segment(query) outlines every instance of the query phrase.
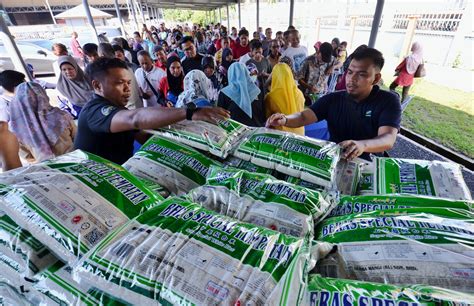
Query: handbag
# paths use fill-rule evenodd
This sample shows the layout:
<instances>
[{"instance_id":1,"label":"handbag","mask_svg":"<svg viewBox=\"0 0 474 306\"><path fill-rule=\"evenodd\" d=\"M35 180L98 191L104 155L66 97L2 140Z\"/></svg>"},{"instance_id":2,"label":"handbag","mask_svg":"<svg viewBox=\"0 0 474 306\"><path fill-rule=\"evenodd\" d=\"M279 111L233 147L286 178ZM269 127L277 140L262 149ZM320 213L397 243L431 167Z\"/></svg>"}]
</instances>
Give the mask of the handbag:
<instances>
[{"instance_id":1,"label":"handbag","mask_svg":"<svg viewBox=\"0 0 474 306\"><path fill-rule=\"evenodd\" d=\"M424 63L420 63L414 75L415 78L420 78L426 76L426 70L424 66Z\"/></svg>"}]
</instances>

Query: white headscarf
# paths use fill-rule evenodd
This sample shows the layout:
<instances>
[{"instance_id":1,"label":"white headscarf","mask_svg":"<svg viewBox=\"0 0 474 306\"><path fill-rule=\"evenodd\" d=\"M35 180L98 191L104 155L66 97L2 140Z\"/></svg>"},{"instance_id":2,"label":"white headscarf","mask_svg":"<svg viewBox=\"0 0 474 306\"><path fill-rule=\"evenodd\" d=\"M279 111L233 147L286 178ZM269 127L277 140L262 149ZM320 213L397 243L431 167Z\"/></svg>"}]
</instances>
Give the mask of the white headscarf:
<instances>
[{"instance_id":1,"label":"white headscarf","mask_svg":"<svg viewBox=\"0 0 474 306\"><path fill-rule=\"evenodd\" d=\"M179 95L176 105L176 107L183 107L187 104L199 98L202 98L212 103L211 101L215 100L213 88L211 81L207 77L201 70L195 70L189 71L186 75L183 82L184 91Z\"/></svg>"},{"instance_id":2,"label":"white headscarf","mask_svg":"<svg viewBox=\"0 0 474 306\"><path fill-rule=\"evenodd\" d=\"M406 58L406 68L408 73L410 74L414 74L421 63L423 63L423 50L422 46L418 42L414 42L412 45L411 49L412 53Z\"/></svg>"}]
</instances>

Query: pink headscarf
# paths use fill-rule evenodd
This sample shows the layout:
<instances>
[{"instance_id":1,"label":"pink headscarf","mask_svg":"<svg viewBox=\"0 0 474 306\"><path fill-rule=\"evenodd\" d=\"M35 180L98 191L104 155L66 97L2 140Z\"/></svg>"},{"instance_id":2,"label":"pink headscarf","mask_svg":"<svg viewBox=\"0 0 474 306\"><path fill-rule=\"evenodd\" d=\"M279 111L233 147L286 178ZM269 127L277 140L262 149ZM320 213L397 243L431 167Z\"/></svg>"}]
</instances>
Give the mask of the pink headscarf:
<instances>
[{"instance_id":1,"label":"pink headscarf","mask_svg":"<svg viewBox=\"0 0 474 306\"><path fill-rule=\"evenodd\" d=\"M318 41L314 44L314 48L317 50L319 50L320 47L322 43L320 42L322 41Z\"/></svg>"},{"instance_id":2,"label":"pink headscarf","mask_svg":"<svg viewBox=\"0 0 474 306\"><path fill-rule=\"evenodd\" d=\"M411 49L412 53L406 58L406 68L408 73L410 74L414 74L421 63L423 63L423 50L422 46L418 42L414 42L412 45Z\"/></svg>"},{"instance_id":3,"label":"pink headscarf","mask_svg":"<svg viewBox=\"0 0 474 306\"><path fill-rule=\"evenodd\" d=\"M28 83L26 82L21 84L16 88L15 97L10 103L11 118L10 125L11 130L17 137L20 143L31 149L33 157L38 161L42 161L54 157L53 147L57 142L60 136L71 123L73 120L69 114L49 104L49 98L43 88L37 84L32 82Z\"/></svg>"}]
</instances>

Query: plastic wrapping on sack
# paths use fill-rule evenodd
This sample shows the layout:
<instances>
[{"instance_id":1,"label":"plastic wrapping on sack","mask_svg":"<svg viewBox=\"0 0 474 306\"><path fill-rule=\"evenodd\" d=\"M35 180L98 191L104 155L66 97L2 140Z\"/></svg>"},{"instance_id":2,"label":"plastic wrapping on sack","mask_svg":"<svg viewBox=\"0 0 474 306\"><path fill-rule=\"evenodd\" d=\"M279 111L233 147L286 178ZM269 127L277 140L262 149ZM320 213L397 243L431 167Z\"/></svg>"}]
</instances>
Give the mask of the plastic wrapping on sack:
<instances>
[{"instance_id":1,"label":"plastic wrapping on sack","mask_svg":"<svg viewBox=\"0 0 474 306\"><path fill-rule=\"evenodd\" d=\"M238 146L233 155L242 159L249 161L263 167L277 170L288 175L329 188L333 187L335 183L335 175L336 165L339 160L340 151L340 147L333 143L301 136L290 133L262 128L257 128L247 135Z\"/></svg>"},{"instance_id":2,"label":"plastic wrapping on sack","mask_svg":"<svg viewBox=\"0 0 474 306\"><path fill-rule=\"evenodd\" d=\"M123 166L126 169L138 177L147 179L157 183L165 188L174 195L182 195L194 188L205 183L207 173L211 165L220 165L219 163L207 157L196 150L186 145L180 144L162 137L154 136L148 140L134 156L129 159Z\"/></svg>"},{"instance_id":3,"label":"plastic wrapping on sack","mask_svg":"<svg viewBox=\"0 0 474 306\"><path fill-rule=\"evenodd\" d=\"M20 227L10 219L6 214L0 217L0 281L6 282L13 286L17 287L21 286L28 285L24 278L30 278L39 272L54 264L57 260L53 255L41 242L36 239L28 232Z\"/></svg>"},{"instance_id":4,"label":"plastic wrapping on sack","mask_svg":"<svg viewBox=\"0 0 474 306\"><path fill-rule=\"evenodd\" d=\"M340 159L336 167L336 183L337 189L341 194L348 195L352 195L356 194L357 189L360 177L361 161L357 160L352 161L348 161L344 159Z\"/></svg>"},{"instance_id":5,"label":"plastic wrapping on sack","mask_svg":"<svg viewBox=\"0 0 474 306\"><path fill-rule=\"evenodd\" d=\"M339 279L321 277L320 275L309 275L306 298L302 305L313 306L330 306L334 305L353 306L411 306L422 305L426 306L457 305L474 305L474 296L456 291L436 287L419 285L403 286Z\"/></svg>"},{"instance_id":6,"label":"plastic wrapping on sack","mask_svg":"<svg viewBox=\"0 0 474 306\"><path fill-rule=\"evenodd\" d=\"M337 200L337 194L322 194L315 191L278 180L267 174L251 173L247 171L237 169L212 167L209 173L206 186L202 186L195 189L189 194L193 201L200 204L206 208L239 220L268 228L289 235L297 237L303 237L307 235L314 236L314 224L324 217L326 213L330 211L333 205Z\"/></svg>"},{"instance_id":7,"label":"plastic wrapping on sack","mask_svg":"<svg viewBox=\"0 0 474 306\"><path fill-rule=\"evenodd\" d=\"M26 296L31 301L36 305L43 305L47 306L58 305L90 305L113 306L130 305L107 295L93 287L81 285L74 281L72 277L72 268L58 261L47 270L36 276L32 289Z\"/></svg>"},{"instance_id":8,"label":"plastic wrapping on sack","mask_svg":"<svg viewBox=\"0 0 474 306\"><path fill-rule=\"evenodd\" d=\"M460 165L448 162L419 160L404 159L384 158L376 157L374 161L374 178L375 194L382 194L398 193L409 194L415 194L463 200L471 200L472 198L463 178Z\"/></svg>"},{"instance_id":9,"label":"plastic wrapping on sack","mask_svg":"<svg viewBox=\"0 0 474 306\"><path fill-rule=\"evenodd\" d=\"M365 163L360 165L360 174L359 181L357 186L356 195L371 195L375 194L374 177L374 162L369 162L371 163Z\"/></svg>"},{"instance_id":10,"label":"plastic wrapping on sack","mask_svg":"<svg viewBox=\"0 0 474 306\"><path fill-rule=\"evenodd\" d=\"M30 306L31 304L18 290L6 283L2 282L0 277L0 305L11 306Z\"/></svg>"},{"instance_id":11,"label":"plastic wrapping on sack","mask_svg":"<svg viewBox=\"0 0 474 306\"><path fill-rule=\"evenodd\" d=\"M259 166L249 161L246 161L236 157L232 156L231 156L224 160L223 165L225 167L231 167L244 170L251 172L261 173L265 174L269 174L272 175L274 169L270 169Z\"/></svg>"},{"instance_id":12,"label":"plastic wrapping on sack","mask_svg":"<svg viewBox=\"0 0 474 306\"><path fill-rule=\"evenodd\" d=\"M338 252L332 255L318 263L318 271L324 276L354 279L375 282L395 284L417 284L421 283L466 292L474 292L474 253L473 249L474 241L474 214L466 210L452 208L448 209L442 208L400 208L392 210L375 211L338 217L329 218L320 223L316 230L316 240L337 243Z\"/></svg>"},{"instance_id":13,"label":"plastic wrapping on sack","mask_svg":"<svg viewBox=\"0 0 474 306\"><path fill-rule=\"evenodd\" d=\"M411 208L428 208L432 207L464 209L470 211L474 210L474 201L466 201L445 199L425 196L399 195L394 194L392 195L377 195L355 196L341 196L339 202L329 214L330 217L348 215L356 213L361 213L379 210L383 210Z\"/></svg>"},{"instance_id":14,"label":"plastic wrapping on sack","mask_svg":"<svg viewBox=\"0 0 474 306\"><path fill-rule=\"evenodd\" d=\"M168 198L159 205L141 215L110 235L92 251L79 262L75 271L75 278L80 282L86 282L111 295L137 305L143 305L147 303L213 305L296 305L303 299L306 276L310 267L309 241L285 235L263 228L240 222L205 209L198 205L179 198Z\"/></svg>"},{"instance_id":15,"label":"plastic wrapping on sack","mask_svg":"<svg viewBox=\"0 0 474 306\"><path fill-rule=\"evenodd\" d=\"M320 192L324 192L326 189L325 187L317 184L302 180L303 179L295 177L288 175L283 174L279 172L277 174L276 172L277 178L278 178L289 183Z\"/></svg>"},{"instance_id":16,"label":"plastic wrapping on sack","mask_svg":"<svg viewBox=\"0 0 474 306\"><path fill-rule=\"evenodd\" d=\"M216 156L222 158L226 158L229 153L233 149L244 133L248 131L248 127L238 122L231 119L218 121L218 126L204 121L194 121L184 120L164 128L156 130L147 130L149 133L161 135L167 137L195 148L207 151Z\"/></svg>"},{"instance_id":17,"label":"plastic wrapping on sack","mask_svg":"<svg viewBox=\"0 0 474 306\"><path fill-rule=\"evenodd\" d=\"M157 183L147 179L146 178L138 177L139 181L146 187L155 193L160 198L164 199L170 196L170 192L165 188Z\"/></svg>"},{"instance_id":18,"label":"plastic wrapping on sack","mask_svg":"<svg viewBox=\"0 0 474 306\"><path fill-rule=\"evenodd\" d=\"M88 153L77 150L73 152L39 164L13 170L0 175L0 204L7 215L22 228L28 231L55 254L60 259L69 263L73 262L79 254L83 254L99 242L110 232L138 215L149 207L156 205L162 199L145 187L134 177L120 166Z\"/></svg>"}]
</instances>

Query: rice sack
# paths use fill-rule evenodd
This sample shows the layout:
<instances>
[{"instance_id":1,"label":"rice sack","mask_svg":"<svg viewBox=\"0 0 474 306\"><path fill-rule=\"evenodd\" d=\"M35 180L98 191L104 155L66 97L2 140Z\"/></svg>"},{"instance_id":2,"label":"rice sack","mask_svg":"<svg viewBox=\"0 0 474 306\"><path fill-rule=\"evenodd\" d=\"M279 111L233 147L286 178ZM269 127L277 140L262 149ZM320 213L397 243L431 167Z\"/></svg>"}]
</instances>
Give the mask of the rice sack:
<instances>
[{"instance_id":1,"label":"rice sack","mask_svg":"<svg viewBox=\"0 0 474 306\"><path fill-rule=\"evenodd\" d=\"M322 261L318 269L323 276L354 279L375 282L395 284L426 284L466 292L474 292L474 253L473 249L474 241L474 224L473 213L463 209L449 208L411 208L376 211L329 218L320 223L316 230L316 240L337 243L338 253L336 263L331 260Z\"/></svg>"},{"instance_id":2,"label":"rice sack","mask_svg":"<svg viewBox=\"0 0 474 306\"><path fill-rule=\"evenodd\" d=\"M6 215L0 216L0 281L6 282L13 286L17 287L25 285L25 277L30 278L39 272L54 264L57 260L52 254L41 242L36 239L27 231L21 228Z\"/></svg>"},{"instance_id":3,"label":"rice sack","mask_svg":"<svg viewBox=\"0 0 474 306\"><path fill-rule=\"evenodd\" d=\"M217 125L212 124L204 121L194 121L184 120L164 128L156 130L147 130L148 132L166 137L204 151L207 151L216 156L222 158L226 158L230 151L232 151L244 133L248 131L248 127L238 122L231 119L226 120L220 120Z\"/></svg>"},{"instance_id":4,"label":"rice sack","mask_svg":"<svg viewBox=\"0 0 474 306\"><path fill-rule=\"evenodd\" d=\"M206 176L210 166L220 164L187 145L177 143L164 137L154 136L147 141L123 166L130 172L140 178L150 180L162 186L174 195L181 195L200 185L204 184L206 180Z\"/></svg>"},{"instance_id":5,"label":"rice sack","mask_svg":"<svg viewBox=\"0 0 474 306\"><path fill-rule=\"evenodd\" d=\"M337 195L324 194L302 187L278 180L267 174L251 173L247 171L229 168L225 169L212 166L207 181L207 185L199 187L189 193L193 201L200 204L206 208L236 219L261 226L297 237L303 237L307 235L314 236L314 224L320 220L331 208L336 199Z\"/></svg>"},{"instance_id":6,"label":"rice sack","mask_svg":"<svg viewBox=\"0 0 474 306\"><path fill-rule=\"evenodd\" d=\"M448 162L419 160L404 159L382 158L376 157L374 161L375 166L374 177L375 194L383 194L396 193L424 195L462 200L471 200L472 198L470 193L463 178L460 165Z\"/></svg>"},{"instance_id":7,"label":"rice sack","mask_svg":"<svg viewBox=\"0 0 474 306\"><path fill-rule=\"evenodd\" d=\"M474 201L467 201L445 199L425 196L389 194L391 195L376 195L354 196L341 196L339 202L329 214L330 217L347 215L357 213L395 209L414 208L428 208L432 207L447 208L453 208L464 209L470 211L474 208Z\"/></svg>"},{"instance_id":8,"label":"rice sack","mask_svg":"<svg viewBox=\"0 0 474 306\"><path fill-rule=\"evenodd\" d=\"M69 263L75 260L81 254L85 253L100 241L111 231L135 217L148 208L157 204L162 199L141 184L136 178L126 171L122 167L98 157L78 150L39 164L13 170L0 175L0 204L7 215L19 226L28 232L48 248L60 259Z\"/></svg>"},{"instance_id":9,"label":"rice sack","mask_svg":"<svg viewBox=\"0 0 474 306\"><path fill-rule=\"evenodd\" d=\"M305 302L301 305L318 306L330 306L334 305L355 306L407 306L424 305L428 306L451 305L470 305L474 304L474 296L456 291L435 287L421 285L401 286L341 279L327 278L315 274L309 276L307 293Z\"/></svg>"},{"instance_id":10,"label":"rice sack","mask_svg":"<svg viewBox=\"0 0 474 306\"><path fill-rule=\"evenodd\" d=\"M235 156L266 168L274 169L283 173L329 188L335 184L335 177L336 165L339 160L340 147L333 143L301 136L285 132L263 128L256 128L243 139L233 154Z\"/></svg>"},{"instance_id":11,"label":"rice sack","mask_svg":"<svg viewBox=\"0 0 474 306\"><path fill-rule=\"evenodd\" d=\"M79 262L75 270L75 280L91 284L110 295L137 305L146 305L146 303L208 305L218 304L223 305L296 305L303 299L306 276L310 268L309 241L285 235L263 228L240 222L228 217L220 215L180 198L168 198L159 205L146 212L111 234L91 252Z\"/></svg>"}]
</instances>

